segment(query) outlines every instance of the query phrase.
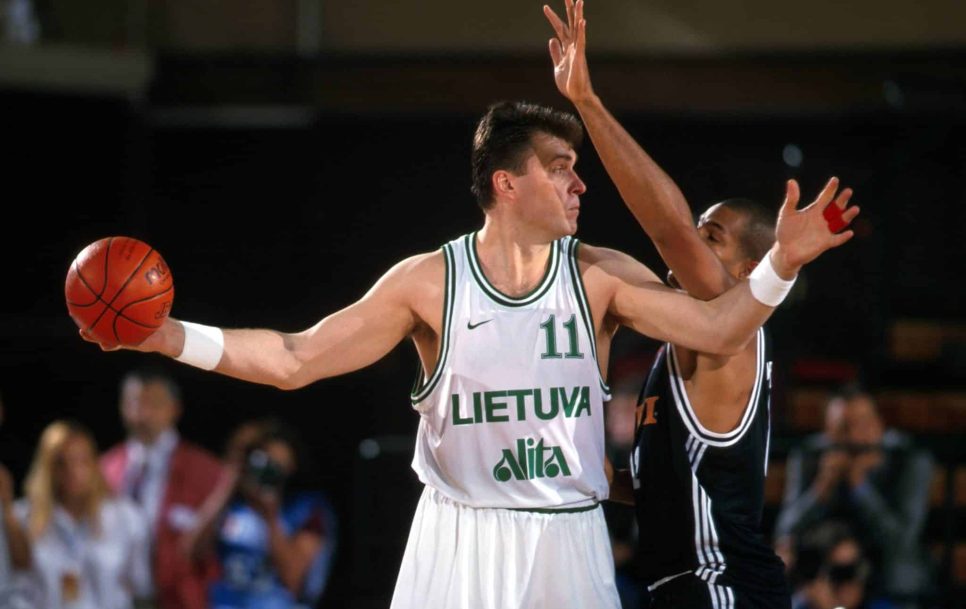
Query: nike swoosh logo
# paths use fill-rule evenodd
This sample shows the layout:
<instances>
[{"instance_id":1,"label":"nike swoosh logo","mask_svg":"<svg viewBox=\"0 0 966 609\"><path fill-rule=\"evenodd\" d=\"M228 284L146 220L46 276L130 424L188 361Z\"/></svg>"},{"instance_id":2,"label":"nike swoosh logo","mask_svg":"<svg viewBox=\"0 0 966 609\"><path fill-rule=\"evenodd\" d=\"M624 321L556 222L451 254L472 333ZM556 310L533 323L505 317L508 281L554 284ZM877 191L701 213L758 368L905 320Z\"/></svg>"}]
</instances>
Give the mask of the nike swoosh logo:
<instances>
[{"instance_id":1,"label":"nike swoosh logo","mask_svg":"<svg viewBox=\"0 0 966 609\"><path fill-rule=\"evenodd\" d=\"M494 320L492 318L478 323L476 324L472 324L469 320L467 323L467 327L470 331L480 326L490 322Z\"/></svg>"}]
</instances>

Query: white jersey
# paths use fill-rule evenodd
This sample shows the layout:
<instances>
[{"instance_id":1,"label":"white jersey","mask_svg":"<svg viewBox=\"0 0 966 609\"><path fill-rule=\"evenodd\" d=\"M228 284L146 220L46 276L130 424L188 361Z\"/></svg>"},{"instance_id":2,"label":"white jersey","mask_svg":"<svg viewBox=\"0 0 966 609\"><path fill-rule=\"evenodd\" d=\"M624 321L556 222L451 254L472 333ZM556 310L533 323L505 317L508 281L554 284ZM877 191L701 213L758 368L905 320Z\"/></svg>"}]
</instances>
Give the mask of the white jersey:
<instances>
[{"instance_id":1,"label":"white jersey","mask_svg":"<svg viewBox=\"0 0 966 609\"><path fill-rule=\"evenodd\" d=\"M604 467L603 402L611 398L599 370L592 317L577 266L578 241L567 236L553 243L546 276L530 294L515 298L502 294L487 281L476 254L476 232L444 245L446 273L441 349L433 372L423 375L412 395L413 406L421 414L413 466L421 481L455 502L475 507L545 509L582 507L607 498L608 488Z\"/></svg>"}]
</instances>

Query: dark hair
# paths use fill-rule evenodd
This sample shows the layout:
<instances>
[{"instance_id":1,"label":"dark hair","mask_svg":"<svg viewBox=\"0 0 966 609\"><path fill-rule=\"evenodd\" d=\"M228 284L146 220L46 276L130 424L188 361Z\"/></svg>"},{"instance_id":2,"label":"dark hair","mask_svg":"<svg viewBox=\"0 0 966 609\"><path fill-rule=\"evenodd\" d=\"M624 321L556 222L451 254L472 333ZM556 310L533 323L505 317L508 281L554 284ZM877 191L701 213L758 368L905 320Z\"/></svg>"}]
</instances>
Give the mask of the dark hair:
<instances>
[{"instance_id":1,"label":"dark hair","mask_svg":"<svg viewBox=\"0 0 966 609\"><path fill-rule=\"evenodd\" d=\"M317 478L316 466L300 434L294 426L279 418L270 416L258 420L260 431L258 438L248 449L246 459L253 449L261 449L274 442L280 442L286 444L291 450L295 459L295 470L286 485L286 492L315 489L318 483Z\"/></svg>"},{"instance_id":2,"label":"dark hair","mask_svg":"<svg viewBox=\"0 0 966 609\"><path fill-rule=\"evenodd\" d=\"M745 198L730 198L721 201L720 205L738 213L744 218L744 224L738 237L741 248L747 257L756 261L760 261L772 246L775 240L776 212L753 200Z\"/></svg>"},{"instance_id":3,"label":"dark hair","mask_svg":"<svg viewBox=\"0 0 966 609\"><path fill-rule=\"evenodd\" d=\"M527 152L532 146L532 137L540 132L562 139L577 150L583 140L583 126L573 114L556 110L549 107L521 101L513 102L501 101L491 105L478 123L473 140L471 160L472 172L472 183L471 190L481 208L488 209L493 202L492 174L498 170L507 170L519 173L523 168Z\"/></svg>"},{"instance_id":4,"label":"dark hair","mask_svg":"<svg viewBox=\"0 0 966 609\"><path fill-rule=\"evenodd\" d=\"M838 398L843 400L848 401L861 397L872 397L871 393L863 384L858 381L853 381L844 384L837 388L831 393L830 400Z\"/></svg>"},{"instance_id":5,"label":"dark hair","mask_svg":"<svg viewBox=\"0 0 966 609\"><path fill-rule=\"evenodd\" d=\"M845 404L848 404L859 398L867 398L871 404L876 417L881 420L882 415L880 411L873 395L869 389L859 381L855 380L844 384L836 388L830 392L826 405L826 413L831 405L839 401Z\"/></svg>"},{"instance_id":6,"label":"dark hair","mask_svg":"<svg viewBox=\"0 0 966 609\"><path fill-rule=\"evenodd\" d=\"M849 540L853 540L859 543L852 529L846 522L832 519L824 521L810 526L803 530L796 542L796 562L791 579L797 584L813 581L818 575L826 560L829 553L842 542Z\"/></svg>"},{"instance_id":7,"label":"dark hair","mask_svg":"<svg viewBox=\"0 0 966 609\"><path fill-rule=\"evenodd\" d=\"M296 467L301 465L299 461L304 451L300 437L294 428L284 421L278 418L272 417L268 417L261 420L260 424L261 428L261 432L257 440L254 444L259 447L263 447L274 442L280 442L285 444L291 449L296 461Z\"/></svg>"},{"instance_id":8,"label":"dark hair","mask_svg":"<svg viewBox=\"0 0 966 609\"><path fill-rule=\"evenodd\" d=\"M180 387L169 372L159 365L149 365L137 368L128 372L122 379L122 385L129 380L137 380L144 384L157 383L165 387L171 398L175 401L180 403L182 397Z\"/></svg>"}]
</instances>

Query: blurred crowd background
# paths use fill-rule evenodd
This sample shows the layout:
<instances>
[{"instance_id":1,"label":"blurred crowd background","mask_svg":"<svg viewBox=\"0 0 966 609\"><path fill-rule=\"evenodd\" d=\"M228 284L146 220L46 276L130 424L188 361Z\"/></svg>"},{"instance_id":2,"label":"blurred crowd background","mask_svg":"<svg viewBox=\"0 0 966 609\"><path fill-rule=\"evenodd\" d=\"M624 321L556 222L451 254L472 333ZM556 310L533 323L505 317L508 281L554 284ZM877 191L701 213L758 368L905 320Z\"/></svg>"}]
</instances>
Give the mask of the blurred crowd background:
<instances>
[{"instance_id":1,"label":"blurred crowd background","mask_svg":"<svg viewBox=\"0 0 966 609\"><path fill-rule=\"evenodd\" d=\"M176 281L174 316L213 325L299 330L359 297L397 259L431 249L475 227L482 217L469 192L469 140L477 117L496 99L524 99L569 109L553 86L541 1L387 3L383 0L125 0L0 0L0 138L4 150L1 254L14 271L4 275L0 323L0 497L7 551L0 554L0 607L385 607L392 588L420 485L409 468L417 419L406 400L418 359L406 345L366 370L289 393L242 383L135 353L105 353L80 340L63 304L63 284L70 261L88 242L124 234L147 241L165 256ZM591 72L601 98L680 186L696 212L725 197L749 197L777 207L787 178L798 178L808 201L832 174L857 192L852 200L863 208L852 243L810 265L771 322L774 350L773 438L763 530L786 560L801 608L966 606L966 292L962 287L966 256L966 5L948 0L783 3L644 0L590 0L587 7ZM590 188L584 197L578 237L629 252L662 274L666 268L628 212L588 143L576 168ZM626 460L635 400L658 344L623 332L615 343L609 375L618 395L607 411L612 457ZM626 607L647 602L635 578L634 537L640 534L629 508L608 507Z\"/></svg>"}]
</instances>

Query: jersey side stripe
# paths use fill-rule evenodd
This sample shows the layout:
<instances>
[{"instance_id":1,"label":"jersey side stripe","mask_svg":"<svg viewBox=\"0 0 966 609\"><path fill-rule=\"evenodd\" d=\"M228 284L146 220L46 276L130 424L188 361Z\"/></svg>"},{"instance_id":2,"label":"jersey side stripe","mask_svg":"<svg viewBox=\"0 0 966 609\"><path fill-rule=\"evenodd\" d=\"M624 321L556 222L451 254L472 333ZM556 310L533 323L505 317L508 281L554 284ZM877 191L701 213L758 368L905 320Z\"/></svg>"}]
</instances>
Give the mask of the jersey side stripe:
<instances>
[{"instance_id":1,"label":"jersey side stripe","mask_svg":"<svg viewBox=\"0 0 966 609\"><path fill-rule=\"evenodd\" d=\"M703 523L704 529L705 555L709 557L708 572L709 570L709 581L714 583L721 570L721 564L723 561L717 551L717 546L709 499L704 489L700 487L699 497L701 504L701 509L704 515Z\"/></svg>"},{"instance_id":2,"label":"jersey side stripe","mask_svg":"<svg viewBox=\"0 0 966 609\"><path fill-rule=\"evenodd\" d=\"M721 604L720 598L718 593L717 586L710 583L707 583L709 594L711 598L712 604L713 609L722 609Z\"/></svg>"},{"instance_id":3,"label":"jersey side stripe","mask_svg":"<svg viewBox=\"0 0 966 609\"><path fill-rule=\"evenodd\" d=\"M769 390L766 400L767 432L766 433L766 443L763 462L764 474L767 478L770 449L771 427L771 398L772 376L772 361L766 363L766 381Z\"/></svg>"},{"instance_id":4,"label":"jersey side stripe","mask_svg":"<svg viewBox=\"0 0 966 609\"><path fill-rule=\"evenodd\" d=\"M688 437L689 447L689 459L692 470L692 506L694 522L694 537L696 550L696 554L699 564L703 565L709 562L707 555L705 553L705 546L703 534L704 530L704 525L703 521L704 515L701 510L700 489L696 475L697 468L695 464L696 459L696 455L699 449L699 444L694 437Z\"/></svg>"},{"instance_id":5,"label":"jersey side stripe","mask_svg":"<svg viewBox=\"0 0 966 609\"><path fill-rule=\"evenodd\" d=\"M592 353L598 368L598 378L606 400L610 399L611 391L600 372L600 366L597 353L596 334L589 304L579 270L579 265L577 261L577 254L580 240L570 238L566 255L576 294L582 319L590 339Z\"/></svg>"},{"instance_id":6,"label":"jersey side stripe","mask_svg":"<svg viewBox=\"0 0 966 609\"><path fill-rule=\"evenodd\" d=\"M417 376L417 382L411 394L411 401L414 406L421 402L431 393L438 383L444 370L449 351L451 331L455 294L455 262L451 244L445 244L443 248L445 263L445 276L442 336L440 349L435 368L420 390L419 383L421 375Z\"/></svg>"},{"instance_id":7,"label":"jersey side stripe","mask_svg":"<svg viewBox=\"0 0 966 609\"><path fill-rule=\"evenodd\" d=\"M700 464L700 458L703 453L701 443L694 438L690 438L692 440L689 456L692 472L692 506L694 513L696 553L699 563L703 566L713 564L713 556L709 553L708 534L708 520L709 515L705 510L704 491L697 480L697 471Z\"/></svg>"},{"instance_id":8,"label":"jersey side stripe","mask_svg":"<svg viewBox=\"0 0 966 609\"><path fill-rule=\"evenodd\" d=\"M698 465L699 465L708 447L708 444L701 444L696 457L695 472L696 473Z\"/></svg>"},{"instance_id":9,"label":"jersey side stripe","mask_svg":"<svg viewBox=\"0 0 966 609\"><path fill-rule=\"evenodd\" d=\"M719 574L724 570L725 560L723 555L720 550L720 540L714 520L713 515L711 497L704 491L709 527L709 539L711 543L710 547L716 559L716 564L720 566Z\"/></svg>"},{"instance_id":10,"label":"jersey side stripe","mask_svg":"<svg viewBox=\"0 0 966 609\"><path fill-rule=\"evenodd\" d=\"M708 445L691 436L686 441L686 446L692 471L692 506L694 514L696 553L700 567L696 572L697 576L713 584L725 568L725 560L719 548L719 537L713 519L710 497L699 483L697 476L698 469L707 449Z\"/></svg>"},{"instance_id":11,"label":"jersey side stripe","mask_svg":"<svg viewBox=\"0 0 966 609\"><path fill-rule=\"evenodd\" d=\"M700 508L699 493L699 487L697 483L697 478L692 473L692 505L694 520L694 538L697 558L700 565L704 565L709 562L704 552L704 545L702 535L703 530L702 515Z\"/></svg>"},{"instance_id":12,"label":"jersey side stripe","mask_svg":"<svg viewBox=\"0 0 966 609\"><path fill-rule=\"evenodd\" d=\"M692 467L692 504L694 527L694 539L698 564L705 565L708 561L704 553L702 514L700 509L699 494L700 487L696 475L696 468L694 465L697 448L697 442L693 436L689 436L686 442L686 446L689 454L689 462Z\"/></svg>"},{"instance_id":13,"label":"jersey side stripe","mask_svg":"<svg viewBox=\"0 0 966 609\"><path fill-rule=\"evenodd\" d=\"M708 582L707 584L713 607L717 609L734 609L735 605L734 593L732 587L719 585Z\"/></svg>"},{"instance_id":14,"label":"jersey side stripe","mask_svg":"<svg viewBox=\"0 0 966 609\"><path fill-rule=\"evenodd\" d=\"M696 451L695 446L697 443L694 436L689 435L685 442L685 447L688 454L689 464L693 464Z\"/></svg>"}]
</instances>

